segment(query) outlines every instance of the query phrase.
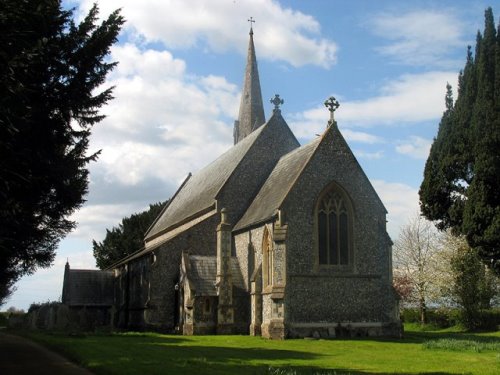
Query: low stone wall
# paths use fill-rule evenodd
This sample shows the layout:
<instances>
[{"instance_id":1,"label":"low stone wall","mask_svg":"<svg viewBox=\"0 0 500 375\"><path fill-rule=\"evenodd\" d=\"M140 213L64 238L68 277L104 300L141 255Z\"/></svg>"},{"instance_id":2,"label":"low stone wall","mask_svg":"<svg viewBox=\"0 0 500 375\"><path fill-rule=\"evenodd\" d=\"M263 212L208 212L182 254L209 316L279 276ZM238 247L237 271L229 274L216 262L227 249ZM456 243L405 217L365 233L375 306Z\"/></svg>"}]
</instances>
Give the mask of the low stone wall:
<instances>
[{"instance_id":1,"label":"low stone wall","mask_svg":"<svg viewBox=\"0 0 500 375\"><path fill-rule=\"evenodd\" d=\"M32 309L24 316L23 325L27 328L31 329L52 330L83 331L91 331L102 328L112 328L112 308L107 306L101 307L71 307L61 303L50 303L43 304L36 308ZM20 322L9 322L10 327Z\"/></svg>"},{"instance_id":2,"label":"low stone wall","mask_svg":"<svg viewBox=\"0 0 500 375\"><path fill-rule=\"evenodd\" d=\"M388 337L401 338L403 334L403 329L401 324L393 323L383 323L353 322L351 323L323 324L304 323L302 324L290 324L287 328L289 338L309 337L318 339L321 338L341 338L364 337Z\"/></svg>"}]
</instances>

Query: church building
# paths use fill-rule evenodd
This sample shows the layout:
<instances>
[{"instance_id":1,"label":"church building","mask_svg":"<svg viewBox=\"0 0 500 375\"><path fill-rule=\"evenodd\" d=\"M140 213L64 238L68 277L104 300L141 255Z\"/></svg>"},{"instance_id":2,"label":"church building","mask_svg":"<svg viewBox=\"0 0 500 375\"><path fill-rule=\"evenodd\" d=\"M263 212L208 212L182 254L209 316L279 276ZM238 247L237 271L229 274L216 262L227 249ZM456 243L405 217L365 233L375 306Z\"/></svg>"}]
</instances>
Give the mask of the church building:
<instances>
[{"instance_id":1,"label":"church building","mask_svg":"<svg viewBox=\"0 0 500 375\"><path fill-rule=\"evenodd\" d=\"M78 286L80 271L66 267L63 301L79 307L77 294L104 279L109 286L107 296L111 324L116 328L173 331L185 334L247 334L279 339L298 337L399 336L401 331L396 294L392 286L392 242L386 230L386 209L353 154L338 128L334 115L338 102L333 98L326 100L325 131L308 144L301 146L282 116L280 108L284 101L277 96L270 102L275 106L267 122L265 117L253 38L251 28L246 67L238 120L234 123L234 146L206 167L186 178L145 234L144 247L103 271L93 271L91 282Z\"/></svg>"}]
</instances>

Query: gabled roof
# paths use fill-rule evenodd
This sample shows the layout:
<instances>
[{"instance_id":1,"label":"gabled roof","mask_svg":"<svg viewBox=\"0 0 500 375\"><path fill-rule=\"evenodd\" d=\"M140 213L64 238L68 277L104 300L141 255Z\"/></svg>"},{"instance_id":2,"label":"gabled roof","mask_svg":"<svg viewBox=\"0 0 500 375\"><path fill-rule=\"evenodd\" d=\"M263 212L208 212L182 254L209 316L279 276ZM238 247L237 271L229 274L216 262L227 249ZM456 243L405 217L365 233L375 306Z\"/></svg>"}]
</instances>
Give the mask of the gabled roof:
<instances>
[{"instance_id":1,"label":"gabled roof","mask_svg":"<svg viewBox=\"0 0 500 375\"><path fill-rule=\"evenodd\" d=\"M277 164L252 203L239 222L235 225L234 230L238 230L252 225L266 221L275 215L276 210L279 208L298 177L320 143L322 137L319 137L310 143L296 149L281 157Z\"/></svg>"},{"instance_id":2,"label":"gabled roof","mask_svg":"<svg viewBox=\"0 0 500 375\"><path fill-rule=\"evenodd\" d=\"M308 144L292 151L281 157L279 161L246 212L235 226L233 231L238 231L248 227L266 222L276 214L276 210L280 208L286 198L300 175L322 143L335 140L340 147L346 152L345 156L349 155L358 167L358 171L371 189L375 197L385 212L387 212L380 198L370 182L364 171L361 167L335 123L327 128L323 134Z\"/></svg>"},{"instance_id":3,"label":"gabled roof","mask_svg":"<svg viewBox=\"0 0 500 375\"><path fill-rule=\"evenodd\" d=\"M252 145L258 137L264 128L264 126L253 132L242 141L235 145L213 162L186 180L166 206L146 234L146 240L151 239L166 232L170 229L214 206L216 197L218 193L242 160Z\"/></svg>"},{"instance_id":4,"label":"gabled roof","mask_svg":"<svg viewBox=\"0 0 500 375\"><path fill-rule=\"evenodd\" d=\"M65 275L63 297L63 303L70 306L108 306L112 305L114 301L113 273L111 271L68 269Z\"/></svg>"},{"instance_id":5,"label":"gabled roof","mask_svg":"<svg viewBox=\"0 0 500 375\"><path fill-rule=\"evenodd\" d=\"M187 270L187 278L194 287L196 296L217 296L217 291L215 285L217 270L217 261L215 256L207 256L189 255L189 266ZM244 283L239 266L238 261L235 257L231 257L231 271L233 286L239 289L244 289Z\"/></svg>"}]
</instances>

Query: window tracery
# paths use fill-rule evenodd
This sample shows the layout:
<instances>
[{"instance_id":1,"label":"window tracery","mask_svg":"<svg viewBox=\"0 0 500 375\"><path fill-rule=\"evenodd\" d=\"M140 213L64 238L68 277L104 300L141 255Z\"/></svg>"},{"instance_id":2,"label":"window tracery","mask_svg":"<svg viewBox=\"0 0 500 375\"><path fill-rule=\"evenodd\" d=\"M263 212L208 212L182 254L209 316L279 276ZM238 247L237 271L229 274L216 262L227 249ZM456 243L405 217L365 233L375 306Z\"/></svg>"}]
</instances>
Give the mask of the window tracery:
<instances>
[{"instance_id":1,"label":"window tracery","mask_svg":"<svg viewBox=\"0 0 500 375\"><path fill-rule=\"evenodd\" d=\"M336 265L345 266L350 264L350 259L351 236L350 223L352 219L352 213L346 197L335 186L322 195L318 203L316 212L317 228L317 238L318 260L319 265Z\"/></svg>"}]
</instances>

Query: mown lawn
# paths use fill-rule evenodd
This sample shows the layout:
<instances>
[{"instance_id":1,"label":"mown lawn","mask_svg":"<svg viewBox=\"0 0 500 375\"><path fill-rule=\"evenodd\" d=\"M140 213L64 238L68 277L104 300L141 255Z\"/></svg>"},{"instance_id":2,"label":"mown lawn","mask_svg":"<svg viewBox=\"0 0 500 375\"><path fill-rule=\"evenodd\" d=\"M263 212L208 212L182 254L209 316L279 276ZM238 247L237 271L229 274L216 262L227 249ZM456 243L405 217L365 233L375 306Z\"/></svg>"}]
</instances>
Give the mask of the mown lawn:
<instances>
[{"instance_id":1,"label":"mown lawn","mask_svg":"<svg viewBox=\"0 0 500 375\"><path fill-rule=\"evenodd\" d=\"M414 327L409 327L403 340L361 339L339 340L316 340L300 339L281 341L273 341L247 336L196 336L192 337L168 335L153 333L124 333L72 336L65 334L29 334L32 338L60 352L98 374L273 374L277 375L314 374L460 374L500 374L500 332L474 334L446 331L420 331Z\"/></svg>"}]
</instances>

